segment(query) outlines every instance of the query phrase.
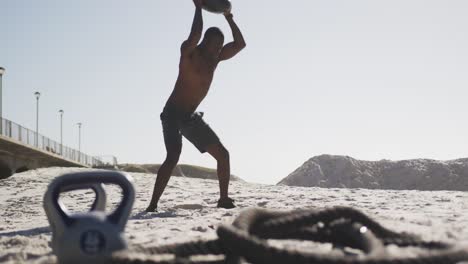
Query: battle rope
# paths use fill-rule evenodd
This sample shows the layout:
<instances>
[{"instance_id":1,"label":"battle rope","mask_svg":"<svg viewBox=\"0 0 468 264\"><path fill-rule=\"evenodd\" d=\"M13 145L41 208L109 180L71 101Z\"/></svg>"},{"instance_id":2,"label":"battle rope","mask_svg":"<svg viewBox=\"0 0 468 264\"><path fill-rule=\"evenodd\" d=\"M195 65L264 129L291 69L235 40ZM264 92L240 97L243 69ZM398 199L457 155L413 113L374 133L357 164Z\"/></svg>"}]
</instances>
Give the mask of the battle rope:
<instances>
[{"instance_id":1,"label":"battle rope","mask_svg":"<svg viewBox=\"0 0 468 264\"><path fill-rule=\"evenodd\" d=\"M340 264L454 264L468 259L468 249L446 243L434 241L424 241L415 235L406 233L399 233L389 230L359 211L351 208L337 207L323 210L274 211L255 208L244 210L231 225L221 225L217 230L218 239L206 241L194 241L185 243L149 248L143 248L130 253L125 251L114 254L110 260L111 263L142 263L175 264L189 263L206 264L224 263L235 264L245 261L254 264ZM267 239L285 239L304 240L325 243L330 243L339 248L351 248L359 250L363 253L343 256L312 253L308 251L303 251L278 248L267 243ZM386 250L385 246L392 244L401 247L415 247L419 249L418 254L410 256L392 256Z\"/></svg>"}]
</instances>

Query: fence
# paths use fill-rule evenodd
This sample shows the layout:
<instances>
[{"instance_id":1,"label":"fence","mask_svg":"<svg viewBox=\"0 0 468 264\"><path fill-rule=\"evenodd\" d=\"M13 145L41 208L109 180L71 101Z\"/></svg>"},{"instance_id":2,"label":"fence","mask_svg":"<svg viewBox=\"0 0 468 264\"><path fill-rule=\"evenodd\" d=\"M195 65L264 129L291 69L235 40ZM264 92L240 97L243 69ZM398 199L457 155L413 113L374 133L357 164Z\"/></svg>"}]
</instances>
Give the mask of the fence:
<instances>
[{"instance_id":1,"label":"fence","mask_svg":"<svg viewBox=\"0 0 468 264\"><path fill-rule=\"evenodd\" d=\"M64 146L57 142L35 132L16 123L6 119L1 118L0 127L0 135L7 137L38 149L52 153L61 156L66 159L74 161L91 167L100 166L104 164L99 158L90 156L83 153L77 150Z\"/></svg>"},{"instance_id":2,"label":"fence","mask_svg":"<svg viewBox=\"0 0 468 264\"><path fill-rule=\"evenodd\" d=\"M99 155L94 157L98 159L103 163L100 165L104 166L107 166L114 167L118 165L118 162L116 157L112 155Z\"/></svg>"}]
</instances>

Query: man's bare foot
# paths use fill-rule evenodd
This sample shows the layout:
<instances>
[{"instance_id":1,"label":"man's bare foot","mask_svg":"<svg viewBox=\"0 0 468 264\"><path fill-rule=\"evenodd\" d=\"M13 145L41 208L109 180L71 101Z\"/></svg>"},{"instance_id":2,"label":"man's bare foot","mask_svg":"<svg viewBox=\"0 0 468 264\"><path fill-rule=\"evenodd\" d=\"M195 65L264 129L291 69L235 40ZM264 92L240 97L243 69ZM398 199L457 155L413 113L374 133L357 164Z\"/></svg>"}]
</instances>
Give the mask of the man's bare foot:
<instances>
[{"instance_id":1,"label":"man's bare foot","mask_svg":"<svg viewBox=\"0 0 468 264\"><path fill-rule=\"evenodd\" d=\"M146 212L157 212L157 205L149 205L146 210Z\"/></svg>"},{"instance_id":2,"label":"man's bare foot","mask_svg":"<svg viewBox=\"0 0 468 264\"><path fill-rule=\"evenodd\" d=\"M219 199L217 206L219 208L231 209L236 207L234 203L234 200L228 197L227 198L223 198Z\"/></svg>"}]
</instances>

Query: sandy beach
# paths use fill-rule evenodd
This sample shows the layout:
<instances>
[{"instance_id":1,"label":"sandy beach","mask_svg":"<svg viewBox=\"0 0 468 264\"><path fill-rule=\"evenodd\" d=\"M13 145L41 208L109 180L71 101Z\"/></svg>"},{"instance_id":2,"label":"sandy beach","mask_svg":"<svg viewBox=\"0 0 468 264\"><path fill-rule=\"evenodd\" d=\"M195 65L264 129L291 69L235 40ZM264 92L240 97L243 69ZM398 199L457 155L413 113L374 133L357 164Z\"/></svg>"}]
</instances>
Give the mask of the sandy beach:
<instances>
[{"instance_id":1,"label":"sandy beach","mask_svg":"<svg viewBox=\"0 0 468 264\"><path fill-rule=\"evenodd\" d=\"M392 230L413 232L428 240L441 240L451 242L468 243L468 193L453 191L417 191L350 189L278 186L239 182L231 182L230 191L239 208L231 210L215 208L218 197L218 182L214 180L195 179L183 177L172 177L159 205L158 212L152 213L143 212L149 201L156 174L131 173L136 191L136 200L125 233L130 248L135 247L147 247L176 242L183 242L196 239L208 239L216 237L215 230L220 223L231 223L243 208L258 207L283 210L306 208L322 208L334 206L348 206L361 210ZM44 194L50 181L57 176L69 172L82 171L86 169L53 167L20 173L0 182L0 262L9 263L47 263L56 261L49 246L51 234L42 204ZM90 190L68 192L61 198L67 207L73 212L85 211L94 199L94 193ZM117 187L107 185L108 211L117 205L121 196Z\"/></svg>"}]
</instances>

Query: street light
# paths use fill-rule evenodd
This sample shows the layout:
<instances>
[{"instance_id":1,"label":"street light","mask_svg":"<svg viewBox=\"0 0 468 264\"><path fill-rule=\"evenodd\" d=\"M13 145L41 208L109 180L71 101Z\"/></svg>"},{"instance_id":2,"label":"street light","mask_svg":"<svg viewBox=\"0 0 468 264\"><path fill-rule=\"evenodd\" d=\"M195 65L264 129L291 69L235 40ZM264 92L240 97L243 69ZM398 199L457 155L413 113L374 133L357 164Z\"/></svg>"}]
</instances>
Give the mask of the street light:
<instances>
[{"instance_id":1,"label":"street light","mask_svg":"<svg viewBox=\"0 0 468 264\"><path fill-rule=\"evenodd\" d=\"M63 157L63 118L64 110L60 109L62 110L59 110L60 116L60 153Z\"/></svg>"},{"instance_id":2,"label":"street light","mask_svg":"<svg viewBox=\"0 0 468 264\"><path fill-rule=\"evenodd\" d=\"M79 130L79 139L78 143L79 143L78 162L80 162L81 154L81 129L82 123L80 122L78 123L77 123Z\"/></svg>"},{"instance_id":3,"label":"street light","mask_svg":"<svg viewBox=\"0 0 468 264\"><path fill-rule=\"evenodd\" d=\"M3 122L2 105L2 99L3 101L2 94L2 77L5 72L5 69L2 67L0 67L0 135L2 135L3 131Z\"/></svg>"},{"instance_id":4,"label":"street light","mask_svg":"<svg viewBox=\"0 0 468 264\"><path fill-rule=\"evenodd\" d=\"M36 147L38 147L38 132L39 122L39 104L40 92L35 92L34 94L36 98L36 143Z\"/></svg>"}]
</instances>

